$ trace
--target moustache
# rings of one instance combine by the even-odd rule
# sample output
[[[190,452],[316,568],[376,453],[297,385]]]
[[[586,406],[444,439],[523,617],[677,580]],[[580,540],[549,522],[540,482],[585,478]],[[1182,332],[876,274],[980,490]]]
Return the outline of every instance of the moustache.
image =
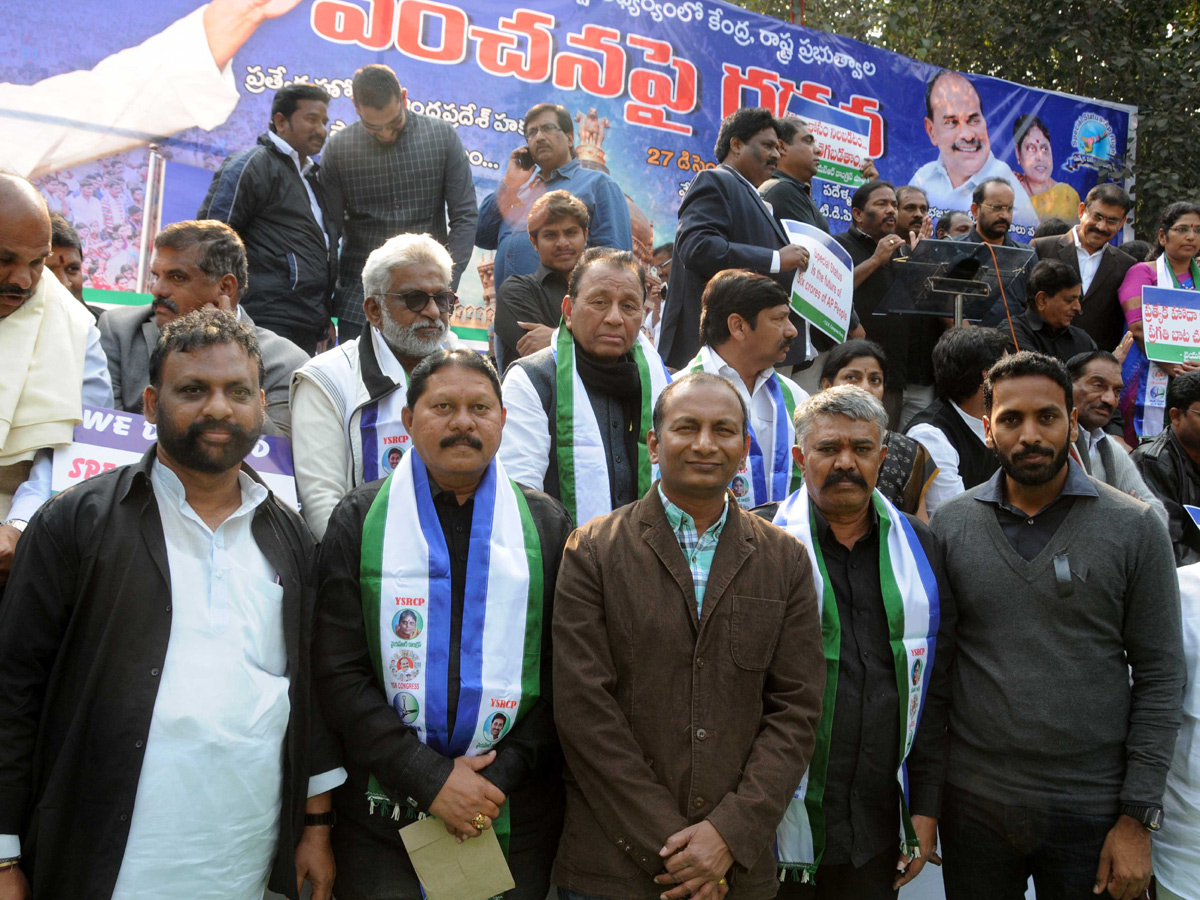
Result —
[[[465,445],[476,450],[483,450],[483,444],[481,440],[473,435],[467,434],[460,434],[456,435],[452,435],[442,439],[439,443],[440,448],[445,449],[461,444]]]
[[[960,142],[956,141],[951,144],[951,149],[957,151],[968,151],[966,150],[976,151],[982,148],[982,140],[977,138],[970,140]]]
[[[207,419],[193,423],[186,429],[185,436],[189,438],[195,438],[202,434],[211,432],[222,433],[227,433],[236,438],[246,436],[246,429],[232,421],[221,421],[213,419]]]
[[[155,297],[152,301],[152,311],[156,310],[160,308],[165,309],[170,312],[178,314],[179,310],[178,305],[173,301],[169,299]]]
[[[14,283],[0,284],[0,295],[9,295],[19,297],[23,300],[27,300],[32,294],[32,289],[25,289]]]
[[[844,482],[854,484],[866,488],[867,484],[865,480],[859,473],[851,471],[833,471],[824,481],[823,487],[828,488]]]
[[[1055,455],[1049,450],[1036,449],[1013,454],[1012,459],[1015,461],[1021,461],[1040,458],[1044,458],[1051,459]]]

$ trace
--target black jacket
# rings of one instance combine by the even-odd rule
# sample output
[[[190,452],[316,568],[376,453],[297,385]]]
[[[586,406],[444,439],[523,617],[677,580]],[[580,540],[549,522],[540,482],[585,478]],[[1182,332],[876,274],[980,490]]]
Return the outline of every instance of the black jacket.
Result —
[[[1168,526],[1177,566],[1188,565],[1200,561],[1200,530],[1183,507],[1187,505],[1200,505],[1200,473],[1168,425],[1153,441],[1142,444],[1133,451],[1132,458],[1147,485],[1163,503],[1168,513]]]
[[[0,833],[20,835],[23,869],[31,881],[34,900],[109,898],[120,870],[171,628],[172,601],[166,547],[150,476],[155,446],[138,463],[101,474],[50,499],[34,516],[17,546],[13,569],[0,609]],[[280,834],[269,882],[271,890],[296,898],[294,849],[302,833],[309,777],[340,766],[340,750],[324,728],[311,693],[309,650],[315,602],[314,543],[299,516],[271,496],[255,510],[251,530],[259,547],[280,577],[291,712],[285,744]]]
[[[988,480],[1000,466],[993,451],[988,448],[968,426],[947,401],[939,399],[918,413],[905,425],[904,432],[909,433],[913,427],[919,424],[929,424],[938,427],[959,454],[959,474],[966,490]]]
[[[363,622],[360,576],[363,523],[384,481],[375,481],[353,489],[335,508],[321,544],[317,639],[315,643],[316,687],[329,724],[343,739],[349,780],[333,795],[340,820],[332,839],[339,862],[339,896],[399,896],[406,885],[416,895],[415,877],[397,830],[408,822],[371,814],[365,797],[368,774],[374,774],[390,798],[415,813],[427,811],[453,769],[453,761],[422,742],[389,705],[375,675]],[[572,526],[564,507],[543,493],[520,485],[541,543],[543,589],[540,697],[496,746],[497,758],[481,772],[510,798],[513,848],[541,840],[552,850],[561,829],[561,753],[552,713],[551,623],[555,588],[562,551]],[[449,620],[448,711],[454,717],[458,707],[458,679],[467,558],[472,510],[442,501],[439,491],[434,500],[450,557],[453,608]]]
[[[787,234],[771,214],[753,187],[730,168],[719,166],[699,173],[689,187],[680,206],[669,292],[665,304],[659,350],[664,362],[673,369],[681,369],[694,358],[701,345],[699,327],[703,292],[709,280],[720,271],[730,268],[742,268],[774,278],[789,294],[796,271],[771,274],[772,254],[788,244]],[[799,358],[787,358],[783,364],[790,365],[804,359],[803,340],[798,340],[792,345]]]
[[[340,223],[330,214],[317,175],[318,166],[314,165],[306,177],[321,207],[328,241],[314,218],[309,197],[293,160],[274,145],[268,134],[262,134],[255,146],[228,157],[214,176],[207,195],[196,217],[227,222],[243,238],[249,265],[248,289],[241,294],[240,303],[260,326],[273,330],[273,326],[304,326],[316,334],[327,330],[333,310],[332,300],[337,274],[337,255]]]

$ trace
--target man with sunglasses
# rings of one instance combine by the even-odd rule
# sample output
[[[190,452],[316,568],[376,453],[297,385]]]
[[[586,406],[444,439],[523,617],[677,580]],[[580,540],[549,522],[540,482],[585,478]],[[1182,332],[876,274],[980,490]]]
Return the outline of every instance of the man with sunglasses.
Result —
[[[1128,271],[1137,261],[1109,243],[1122,230],[1133,202],[1124,189],[1113,183],[1104,183],[1092,188],[1079,208],[1079,223],[1065,235],[1034,239],[1030,244],[1040,259],[1057,259],[1072,267],[1080,276],[1083,288],[1082,307],[1072,324],[1088,333],[1101,349],[1112,351],[1119,343],[1127,326],[1118,296],[1118,291]]]
[[[313,358],[296,373],[291,386],[292,444],[297,490],[306,522],[318,540],[322,540],[333,508],[353,487],[386,477],[390,473],[381,463],[393,447],[407,452],[410,437],[401,419],[409,375],[421,360],[438,350],[457,345],[448,321],[458,299],[451,288],[453,261],[448,251],[428,234],[401,234],[387,241],[367,258],[361,277],[364,294],[362,314],[370,327],[360,336]]]
[[[353,81],[353,99],[359,121],[331,135],[322,154],[320,180],[333,221],[342,229],[343,241],[334,303],[341,340],[358,337],[365,325],[361,272],[369,254],[394,235],[427,233],[446,247],[454,263],[448,287],[455,288],[470,259],[478,215],[474,184],[467,155],[454,127],[441,119],[415,113],[407,109],[407,93],[389,67],[373,63],[356,71]]]
[[[629,208],[621,188],[606,170],[582,163],[575,154],[573,120],[564,106],[542,102],[531,108],[524,118],[525,144],[515,149],[510,156],[503,176],[495,191],[481,203],[475,242],[481,248],[495,251],[495,285],[502,285],[508,276],[529,275],[538,270],[539,258],[537,250],[529,239],[527,221],[534,202],[549,190],[565,190],[583,202],[587,209],[590,224],[586,246],[633,250]]]

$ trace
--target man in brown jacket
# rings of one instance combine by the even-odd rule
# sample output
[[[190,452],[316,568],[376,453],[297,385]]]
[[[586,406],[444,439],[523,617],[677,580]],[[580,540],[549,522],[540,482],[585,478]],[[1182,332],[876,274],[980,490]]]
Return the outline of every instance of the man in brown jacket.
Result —
[[[648,900],[658,898],[768,900],[779,890],[771,837],[811,757],[825,676],[818,610],[809,559],[800,542],[729,501],[727,487],[749,447],[745,403],[726,380],[697,372],[668,385],[656,403],[647,446],[662,478],[640,501],[588,522],[569,539],[559,574],[554,622],[555,716],[568,767],[566,820],[552,879],[564,900]]]

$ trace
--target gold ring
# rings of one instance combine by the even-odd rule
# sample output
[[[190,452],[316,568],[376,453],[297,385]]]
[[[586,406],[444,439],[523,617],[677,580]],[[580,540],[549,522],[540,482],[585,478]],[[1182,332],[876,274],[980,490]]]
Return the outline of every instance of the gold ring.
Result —
[[[486,823],[486,817],[481,813],[477,813],[470,821],[476,830],[480,831],[484,830]]]
[[[724,886],[727,883],[725,878],[721,878],[718,882],[718,885]]]

